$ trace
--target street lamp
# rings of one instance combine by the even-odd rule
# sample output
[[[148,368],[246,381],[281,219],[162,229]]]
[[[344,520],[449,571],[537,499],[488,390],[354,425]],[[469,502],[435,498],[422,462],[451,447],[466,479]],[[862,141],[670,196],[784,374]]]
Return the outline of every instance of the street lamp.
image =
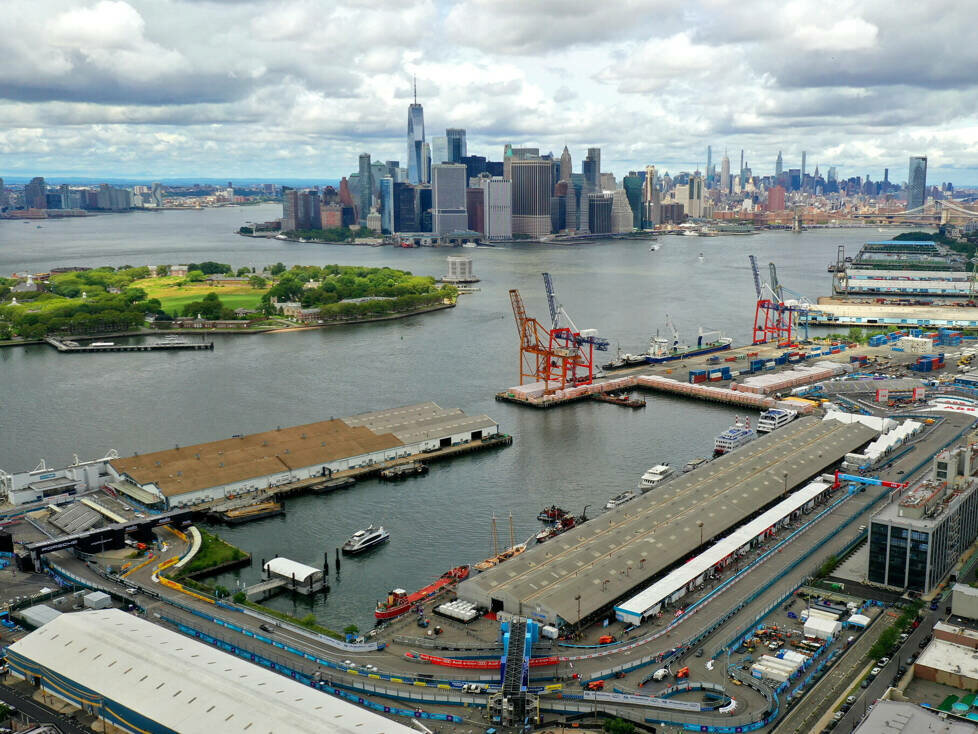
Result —
[[[787,491],[788,472],[786,471],[783,472],[784,484],[784,492],[786,495]]]
[[[703,534],[704,522],[701,520],[697,520],[696,523],[700,531],[700,542],[699,544],[701,548],[703,544]]]
[[[579,629],[581,618],[581,595],[578,593],[575,597],[577,604],[577,625]]]

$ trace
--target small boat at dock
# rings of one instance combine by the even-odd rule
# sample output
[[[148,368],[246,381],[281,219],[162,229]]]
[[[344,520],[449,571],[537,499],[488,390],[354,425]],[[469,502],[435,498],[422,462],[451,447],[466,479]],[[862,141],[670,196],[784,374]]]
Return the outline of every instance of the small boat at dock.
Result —
[[[632,490],[627,490],[609,499],[605,506],[605,509],[612,510],[617,508],[633,500],[639,496],[637,493]]]
[[[641,408],[646,406],[646,400],[639,398],[633,398],[630,394],[624,393],[595,393],[590,397],[594,400],[631,408]]]
[[[687,473],[696,469],[705,464],[709,461],[706,457],[697,457],[687,462],[683,467],[682,472]]]
[[[456,567],[444,573],[434,582],[410,594],[402,589],[394,589],[390,591],[386,599],[377,604],[374,614],[375,618],[382,621],[395,618],[403,614],[448,586],[456,584],[469,576],[470,569],[468,565]]]
[[[668,464],[662,464],[651,467],[641,476],[640,487],[643,492],[647,491],[651,489],[670,478],[674,471]]]
[[[549,508],[545,508],[537,515],[537,519],[546,522],[551,522],[559,520],[565,516],[567,512],[561,508],[560,508],[555,505],[551,505]]]
[[[394,481],[405,479],[411,476],[417,476],[427,474],[429,470],[427,466],[420,462],[415,461],[400,464],[384,469],[380,472],[380,477],[385,480]]]
[[[342,547],[343,553],[349,555],[355,555],[366,551],[376,546],[386,542],[390,539],[390,534],[381,526],[375,527],[371,525],[368,528],[356,531]]]

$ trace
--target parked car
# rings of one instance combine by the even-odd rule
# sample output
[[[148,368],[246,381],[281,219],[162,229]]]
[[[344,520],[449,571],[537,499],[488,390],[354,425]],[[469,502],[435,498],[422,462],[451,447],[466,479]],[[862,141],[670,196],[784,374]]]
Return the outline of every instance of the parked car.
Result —
[[[880,668],[884,666],[889,662],[890,658],[888,657],[883,657],[878,660],[877,664]]]
[[[849,695],[846,700],[846,704],[852,705],[857,699],[858,698],[854,695]]]
[[[879,667],[874,667],[870,672],[870,676],[872,677],[876,677],[880,673],[882,669]]]

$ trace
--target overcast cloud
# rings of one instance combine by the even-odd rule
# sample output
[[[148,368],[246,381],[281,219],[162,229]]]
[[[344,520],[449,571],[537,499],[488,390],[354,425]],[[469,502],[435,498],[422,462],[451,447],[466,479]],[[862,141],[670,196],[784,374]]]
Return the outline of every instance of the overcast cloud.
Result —
[[[860,175],[906,180],[908,155],[929,156],[929,181],[978,185],[978,44],[973,33],[976,0],[910,2],[827,0],[689,0],[625,0],[597,3],[592,0],[352,0],[5,0],[0,7],[0,175],[71,174],[82,176],[277,178],[335,178],[355,170],[358,153],[405,162],[404,137],[412,74],[416,74],[429,138],[449,127],[467,128],[469,152],[500,160],[504,143],[535,146],[559,154],[566,143],[577,168],[587,146],[602,147],[602,168],[620,175],[649,163],[673,172],[704,166],[709,143],[717,165],[726,147],[735,170],[742,147],[755,174],[772,173],[777,150],[783,150],[786,168],[800,165],[801,150],[808,150],[809,169],[836,165],[841,176]]]

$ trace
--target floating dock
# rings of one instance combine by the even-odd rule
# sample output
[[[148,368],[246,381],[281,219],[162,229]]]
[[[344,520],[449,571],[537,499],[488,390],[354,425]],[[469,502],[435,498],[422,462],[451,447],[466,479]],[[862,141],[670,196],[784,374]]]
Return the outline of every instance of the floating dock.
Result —
[[[129,344],[119,345],[112,343],[102,344],[96,343],[84,345],[78,344],[69,340],[63,340],[53,337],[45,337],[44,341],[61,353],[85,353],[118,352],[174,351],[185,350],[214,350],[214,342],[154,342],[142,344]]]
[[[254,504],[227,510],[215,514],[216,518],[222,522],[233,525],[285,514],[284,506],[280,502],[272,501],[265,501]]]

